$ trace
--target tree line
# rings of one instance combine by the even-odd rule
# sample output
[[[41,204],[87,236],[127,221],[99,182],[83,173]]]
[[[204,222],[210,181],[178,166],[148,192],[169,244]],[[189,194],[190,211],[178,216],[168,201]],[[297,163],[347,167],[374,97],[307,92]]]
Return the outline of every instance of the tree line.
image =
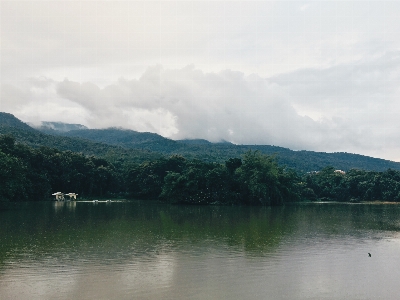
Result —
[[[119,180],[120,175],[113,165],[104,159],[93,156],[87,157],[81,154],[68,151],[60,151],[56,149],[47,147],[34,148],[21,144],[17,144],[12,136],[3,134],[0,138],[0,199],[3,201],[14,201],[47,200],[55,191],[68,192],[74,192],[87,197],[100,196],[119,192],[120,187]]]
[[[400,172],[389,169],[383,172],[376,172],[353,169],[345,173],[336,170],[332,167],[327,167],[319,171],[300,174],[292,170],[279,166],[275,158],[256,151],[248,151],[240,158],[231,158],[222,163],[212,163],[186,158],[176,155],[154,159],[140,164],[127,161],[112,162],[106,159],[47,147],[34,148],[26,145],[17,143],[11,135],[0,135],[0,201],[32,201],[49,199],[52,193],[59,191],[78,193],[80,198],[106,197],[125,197],[141,199],[157,199],[170,203],[197,204],[217,204],[276,205],[298,201],[369,201],[373,200],[400,201]]]

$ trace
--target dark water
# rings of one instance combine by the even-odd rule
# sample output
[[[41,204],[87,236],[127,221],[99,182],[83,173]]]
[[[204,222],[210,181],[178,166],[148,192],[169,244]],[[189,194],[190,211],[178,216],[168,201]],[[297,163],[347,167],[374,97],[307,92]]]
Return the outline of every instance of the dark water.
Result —
[[[0,299],[400,299],[400,205],[386,204],[303,204],[280,207],[223,207],[171,206],[142,202],[118,202],[106,203],[76,202],[64,203],[45,202],[17,204],[6,211],[0,211]]]

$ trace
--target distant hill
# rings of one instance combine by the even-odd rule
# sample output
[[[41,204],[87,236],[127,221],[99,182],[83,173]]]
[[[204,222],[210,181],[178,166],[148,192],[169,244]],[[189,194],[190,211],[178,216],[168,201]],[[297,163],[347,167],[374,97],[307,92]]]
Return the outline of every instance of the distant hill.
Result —
[[[186,139],[182,140],[176,140],[176,142],[191,145],[211,145],[212,143],[207,140],[203,139]]]
[[[62,133],[67,132],[73,130],[78,130],[89,129],[85,126],[80,124],[71,124],[60,122],[49,122],[43,121],[38,127],[33,124],[28,123],[28,125],[44,133],[53,134]]]
[[[276,156],[279,164],[296,170],[302,172],[316,171],[328,166],[332,166],[336,169],[347,171],[352,168],[366,170],[383,171],[389,168],[397,170],[400,170],[400,163],[356,154],[344,153],[331,153],[307,151],[294,151],[283,147],[264,145],[235,145],[228,142],[214,143],[202,139],[186,140],[180,140],[176,141],[165,138],[155,133],[143,132],[137,132],[132,130],[117,128],[110,128],[106,129],[90,129],[74,130],[61,133],[65,137],[75,137],[121,147],[128,149],[145,150],[156,152],[166,155],[178,154],[191,159],[198,159],[209,162],[217,162],[222,163],[230,158],[237,157],[241,157],[246,151],[253,150],[257,150],[263,153]]]
[[[120,161],[138,162],[138,163],[148,160],[159,159],[162,155],[158,153],[154,153],[146,149],[142,150],[138,149],[128,149],[113,145],[97,142],[75,137],[70,137],[46,134],[39,131],[29,126],[18,119],[11,114],[0,112],[0,134],[9,134],[15,137],[16,141],[33,147],[37,147],[44,146],[58,149],[63,151],[68,150],[75,152],[107,158],[114,162]]]
[[[20,120],[10,113],[0,112],[0,127],[6,128],[7,127],[12,127],[18,129],[25,130],[29,132],[34,132],[34,129],[30,126]]]
[[[276,156],[279,164],[302,172],[316,171],[328,166],[347,171],[353,168],[365,170],[382,171],[390,169],[400,170],[400,163],[356,154],[344,153],[330,153],[307,151],[294,151],[283,147],[264,145],[236,145],[229,143],[212,143],[208,141],[199,139],[195,140],[182,140],[176,141],[165,138],[157,134],[147,132],[143,133],[120,128],[98,129],[83,129],[66,131],[52,130],[46,134],[29,126],[10,114],[0,112],[0,134],[11,134],[16,138],[17,142],[36,147],[44,146],[56,148],[60,150],[68,150],[82,153],[86,155],[93,155],[109,159],[113,162],[141,162],[175,154],[181,155],[190,159],[199,159],[205,161],[222,163],[230,158],[242,156],[248,150],[257,150],[263,153]],[[66,125],[72,124],[64,124],[60,128],[74,128]]]
[[[138,132],[131,130],[119,128],[108,128],[106,129],[94,129],[74,130],[67,132],[63,133],[64,136],[74,137],[78,137],[82,138],[115,145],[119,145],[131,148],[135,145],[143,144],[148,143],[167,142],[172,141],[161,136],[157,134],[148,132]]]

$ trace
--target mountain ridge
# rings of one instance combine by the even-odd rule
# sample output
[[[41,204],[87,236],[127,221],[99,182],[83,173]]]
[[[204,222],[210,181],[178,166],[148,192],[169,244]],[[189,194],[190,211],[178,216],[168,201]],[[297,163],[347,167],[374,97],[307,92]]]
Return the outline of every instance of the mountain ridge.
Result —
[[[75,137],[69,137],[57,135],[46,134],[29,126],[11,114],[0,112],[0,134],[6,134],[11,135],[17,140],[15,141],[33,147],[39,147],[43,146],[53,148],[64,151],[71,151],[81,153],[88,156],[97,156],[109,159],[114,162],[123,159],[138,163],[148,160],[160,158],[163,155],[156,153],[152,153],[151,151],[138,149],[128,149],[114,145],[106,144]]]
[[[89,129],[89,128],[81,124],[73,124],[61,122],[56,122],[42,121],[39,126],[32,123],[26,123],[33,128],[38,130],[44,133],[54,134],[71,131],[72,130],[76,130]]]
[[[112,162],[129,161],[136,163],[153,160],[164,156],[180,155],[189,159],[198,159],[206,162],[217,163],[223,163],[230,158],[241,157],[248,151],[260,151],[261,153],[275,156],[280,165],[301,172],[317,171],[329,166],[342,170],[358,169],[374,171],[384,171],[390,168],[400,171],[400,163],[362,155],[342,152],[331,153],[308,151],[296,151],[283,147],[267,145],[236,145],[228,143],[213,143],[200,139],[175,141],[154,133],[147,132],[143,133],[114,127],[106,129],[83,129],[52,133],[44,133],[31,127],[10,114],[0,112],[0,134],[11,134],[16,138],[17,142],[36,147],[44,146],[56,148],[63,151],[68,150],[89,155],[93,155],[110,159]]]

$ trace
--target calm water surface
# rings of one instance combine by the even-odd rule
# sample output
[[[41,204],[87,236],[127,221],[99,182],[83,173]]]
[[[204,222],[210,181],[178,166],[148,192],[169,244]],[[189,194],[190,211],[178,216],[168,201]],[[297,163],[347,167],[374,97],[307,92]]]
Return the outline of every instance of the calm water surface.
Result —
[[[222,207],[172,206],[138,201],[103,203],[79,202],[59,203],[49,202],[16,204],[6,211],[0,211],[0,299],[400,299],[400,204],[300,204],[281,207]]]

